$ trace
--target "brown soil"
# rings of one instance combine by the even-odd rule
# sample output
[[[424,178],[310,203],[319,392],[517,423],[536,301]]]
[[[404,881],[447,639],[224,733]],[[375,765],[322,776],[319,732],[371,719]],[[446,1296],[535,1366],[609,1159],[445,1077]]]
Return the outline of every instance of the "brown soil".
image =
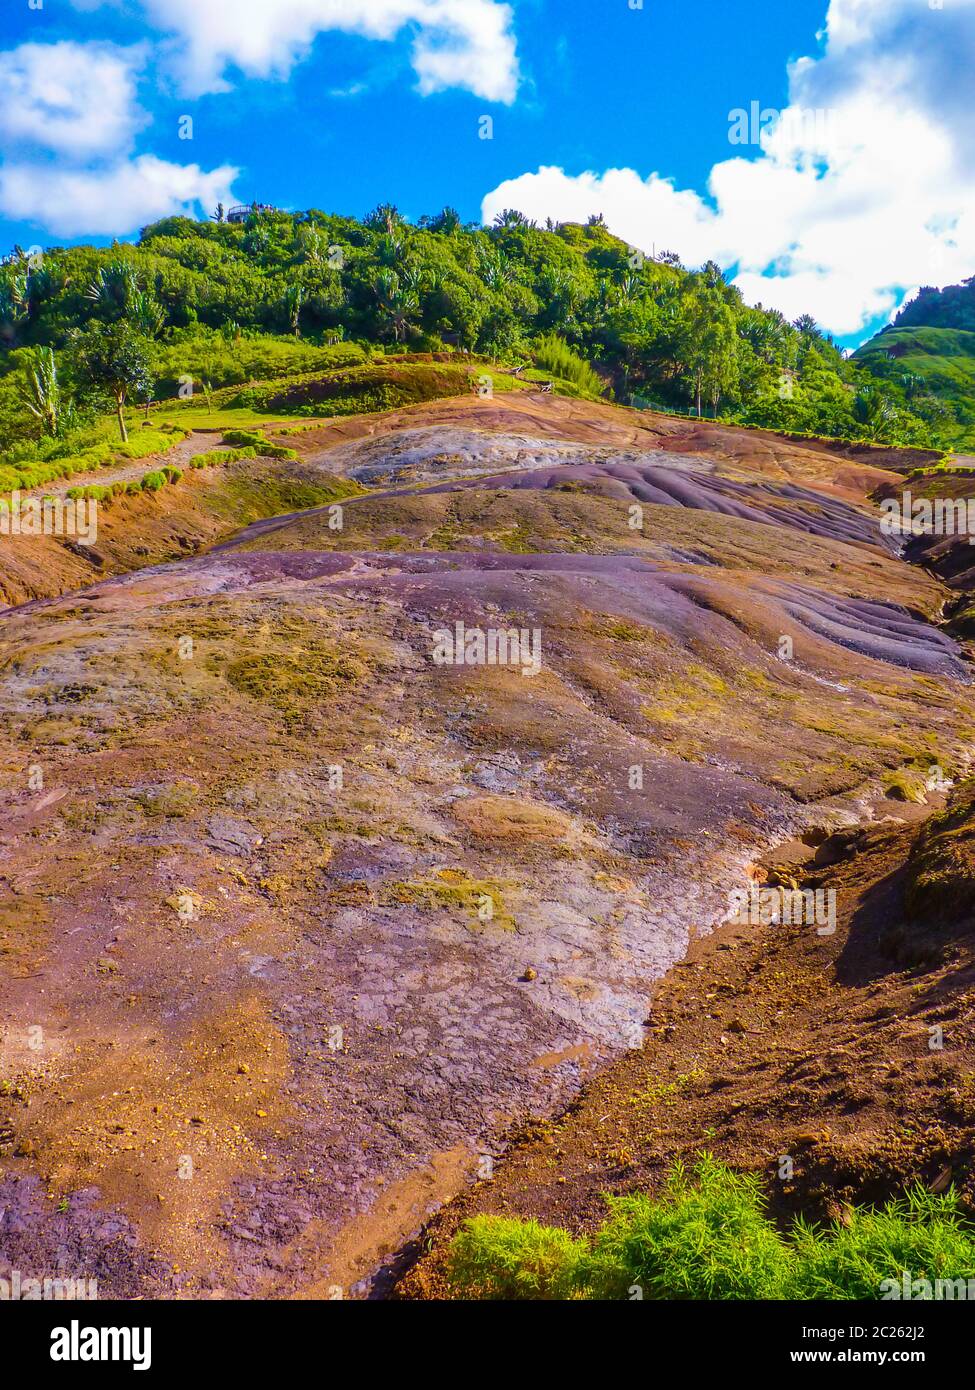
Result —
[[[850,838],[848,861],[801,876],[801,883],[837,889],[840,916],[835,936],[819,936],[811,926],[723,927],[693,943],[686,958],[660,982],[647,1019],[645,1043],[589,1081],[577,1101],[556,1119],[534,1123],[510,1135],[511,1146],[489,1181],[480,1181],[440,1212],[404,1258],[409,1267],[396,1286],[398,1298],[451,1298],[446,1258],[451,1238],[463,1221],[479,1212],[534,1219],[579,1233],[595,1229],[606,1215],[603,1195],[655,1190],[674,1162],[708,1150],[735,1167],[763,1174],[775,1214],[841,1218],[844,1204],[887,1200],[920,1180],[937,1192],[954,1183],[968,1209],[975,1211],[975,1033],[975,942],[970,921],[946,942],[906,915],[903,900],[905,866],[917,829],[891,823]],[[792,1158],[792,1176],[782,1177],[785,1157]]]
[[[959,777],[971,759],[975,711],[964,652],[937,626],[948,590],[883,544],[868,494],[892,474],[810,443],[527,393],[491,401],[460,398],[294,434],[299,464],[243,463],[110,508],[99,541],[109,579],[4,613],[0,641],[0,1260],[40,1271],[66,1249],[109,1296],[314,1297],[335,1286],[363,1294],[435,1204],[451,1196],[512,1127],[562,1110],[607,1062],[590,1134],[573,1168],[538,1168],[541,1215],[579,1180],[576,1221],[594,1221],[607,1182],[653,1182],[677,1147],[741,1143],[743,1160],[764,1168],[830,1105],[897,1158],[897,1076],[911,1076],[908,1021],[931,1017],[928,977],[841,978],[841,937],[791,940],[787,929],[707,945],[655,1004],[645,1050],[629,1051],[659,982],[770,843],[877,815],[885,779],[911,786],[933,759]],[[436,664],[431,639],[460,618],[469,626],[543,631],[543,669]],[[449,490],[374,489],[343,504],[344,529],[332,530],[317,493],[395,453],[421,427],[434,436],[421,460]],[[650,453],[672,489],[633,532],[616,455]],[[552,453],[586,456],[576,490],[518,488],[518,479]],[[845,1193],[857,1171],[838,1149],[819,1184]],[[815,1010],[826,998],[844,1000],[838,1043]],[[871,988],[891,994],[895,1017],[870,1021]]]

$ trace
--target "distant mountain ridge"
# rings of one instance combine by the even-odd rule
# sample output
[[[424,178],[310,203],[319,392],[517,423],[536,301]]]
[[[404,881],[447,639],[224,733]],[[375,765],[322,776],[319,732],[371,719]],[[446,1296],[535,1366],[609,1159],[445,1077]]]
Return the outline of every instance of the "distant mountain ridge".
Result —
[[[856,352],[855,359],[891,388],[901,392],[908,409],[919,409],[956,448],[975,448],[975,275],[961,283],[940,289],[926,286],[898,313],[893,322]]]
[[[920,326],[955,329],[975,333],[975,274],[961,283],[940,289],[928,286],[922,287],[915,298],[902,308],[890,326],[895,329]]]

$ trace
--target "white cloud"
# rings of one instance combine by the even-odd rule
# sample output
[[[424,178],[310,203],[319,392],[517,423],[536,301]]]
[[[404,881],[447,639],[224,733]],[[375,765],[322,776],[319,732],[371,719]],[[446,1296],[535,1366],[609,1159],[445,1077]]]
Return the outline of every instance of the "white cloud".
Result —
[[[790,109],[764,136],[757,154],[720,161],[711,171],[706,199],[655,174],[646,179],[627,169],[571,176],[550,167],[507,181],[484,198],[485,221],[509,205],[536,219],[576,220],[601,211],[612,229],[636,246],[676,249],[692,265],[710,257],[738,270],[737,282],[748,300],[780,308],[791,318],[808,311],[838,335],[855,334],[874,318],[895,308],[906,289],[919,283],[949,284],[975,272],[975,110],[970,99],[970,75],[975,63],[975,0],[945,0],[945,9],[931,9],[921,0],[831,0],[822,55],[795,63],[790,71]],[[741,107],[750,108],[752,94],[743,94]]]
[[[67,41],[47,44],[27,43],[0,55],[0,144],[9,148],[38,147],[77,157],[125,153],[145,119],[135,102],[137,74],[146,57],[143,46],[122,49],[111,45],[85,44]]]
[[[227,165],[208,172],[195,165],[177,165],[148,154],[101,169],[68,169],[36,164],[7,164],[0,168],[0,206],[7,217],[36,223],[59,235],[107,236],[131,231],[148,222],[179,213],[193,213],[199,208],[209,213],[218,202],[231,202],[231,186],[239,171]]]
[[[249,76],[283,78],[305,57],[318,34],[337,31],[388,41],[410,27],[416,30],[411,57],[424,95],[459,86],[491,101],[511,103],[518,87],[518,65],[511,7],[497,0],[141,0],[153,25],[173,37],[173,60],[185,90],[191,95],[228,90],[227,70],[236,67]]]
[[[208,172],[195,165],[183,166],[146,154],[131,158],[132,141],[150,120],[137,101],[138,80],[147,56],[145,45],[123,48],[108,44],[67,42],[28,43],[0,54],[0,212],[7,218],[28,221],[61,236],[102,236],[126,234],[151,221],[178,212],[210,211],[217,201],[231,201],[231,185],[238,171],[227,166]]]

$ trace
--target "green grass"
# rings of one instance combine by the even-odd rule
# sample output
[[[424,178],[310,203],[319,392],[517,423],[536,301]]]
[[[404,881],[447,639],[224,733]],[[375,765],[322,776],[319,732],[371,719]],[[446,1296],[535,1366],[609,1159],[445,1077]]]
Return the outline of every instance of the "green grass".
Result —
[[[917,1187],[902,1201],[891,1203],[881,1211],[851,1210],[847,1224],[820,1231],[797,1222],[794,1235],[798,1270],[798,1297],[810,1299],[876,1299],[883,1280],[900,1278],[906,1269],[913,1279],[946,1280],[975,1278],[975,1244],[971,1230],[960,1222],[951,1197],[937,1196]]]
[[[550,334],[538,340],[533,353],[537,367],[578,388],[579,392],[587,397],[598,398],[603,392],[603,383],[590,364],[570,348],[558,335]]]
[[[527,381],[496,369],[490,362],[448,363],[403,360],[390,355],[359,366],[250,383],[241,388],[228,388],[210,393],[209,402],[197,397],[191,402],[165,402],[158,418],[182,429],[254,432],[275,424],[293,424],[295,418],[311,421],[365,413],[372,413],[473,392],[475,384],[488,384],[493,393],[531,390],[546,374],[533,371]],[[556,381],[556,390],[561,394],[581,394],[575,386]]]
[[[370,349],[352,342],[331,346],[319,346],[290,337],[251,333],[230,337],[220,331],[197,326],[174,332],[169,340],[152,344],[151,369],[157,392],[161,397],[175,396],[187,377],[193,379],[196,400],[203,400],[202,382],[214,389],[317,371],[322,372],[368,361]]]
[[[856,360],[882,379],[906,389],[909,401],[922,392],[938,399],[955,415],[955,420],[945,419],[939,428],[958,450],[975,449],[975,332],[947,327],[918,326],[886,329],[856,352]]]
[[[258,458],[258,449],[252,446],[240,448],[215,450],[195,455],[190,461],[190,468],[195,469],[202,469],[217,466],[232,464],[248,458]]]
[[[15,488],[32,489],[56,480],[86,473],[165,453],[186,437],[183,431],[172,426],[141,429],[134,429],[128,443],[106,441],[101,430],[97,428],[79,435],[66,442],[48,441],[37,449],[35,456],[5,461],[0,455],[0,493]]]
[[[230,407],[215,401],[212,407],[202,400],[191,402],[165,402],[159,408],[159,419],[173,428],[217,433],[227,429],[258,429],[278,422],[284,424],[288,418],[283,414],[257,410],[247,407]]]
[[[238,429],[234,429],[224,432],[222,441],[224,445],[240,449],[254,449],[257,456],[282,460],[295,460],[299,457],[296,451],[285,446],[274,444],[266,439],[263,433]]]
[[[149,471],[140,478],[129,480],[118,480],[106,485],[95,484],[78,486],[68,489],[67,494],[68,499],[88,499],[98,501],[101,506],[109,506],[121,495],[136,495],[141,492],[157,492],[167,484],[176,484],[183,476],[182,470],[176,467],[166,465],[162,469]]]
[[[231,407],[244,408],[273,417],[283,415],[325,419],[333,417],[384,411],[444,398],[472,394],[475,384],[489,384],[492,391],[525,390],[525,384],[495,369],[487,362],[460,365],[452,362],[413,361],[391,357],[336,371],[250,385],[233,394],[225,403]]]
[[[579,1297],[578,1272],[588,1253],[587,1242],[574,1239],[564,1229],[544,1226],[532,1221],[522,1221],[486,1216],[477,1216],[468,1221],[455,1239],[451,1251],[451,1277],[453,1285],[469,1297],[480,1299],[527,1300],[565,1300]]]
[[[478,1216],[466,1222],[453,1241],[448,1258],[448,1277],[456,1297],[472,1299],[728,1300],[881,1299],[885,1279],[900,1282],[906,1270],[912,1279],[953,1280],[975,1278],[975,1230],[958,1212],[953,1191],[938,1197],[920,1188],[878,1210],[853,1210],[844,1222],[815,1227],[798,1220],[786,1236],[768,1217],[762,1183],[756,1175],[735,1173],[709,1155],[701,1155],[689,1173],[678,1163],[658,1197],[641,1194],[607,1198],[609,1218],[593,1236],[576,1238],[565,1230],[504,1217]]]

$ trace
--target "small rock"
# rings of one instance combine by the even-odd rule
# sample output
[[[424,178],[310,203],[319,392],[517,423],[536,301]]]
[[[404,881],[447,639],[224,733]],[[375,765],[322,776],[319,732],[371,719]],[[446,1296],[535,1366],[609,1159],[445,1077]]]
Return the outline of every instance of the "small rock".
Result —
[[[528,966],[520,978],[521,982],[533,982],[537,977],[537,972],[533,967]]]
[[[929,1189],[932,1193],[939,1194],[943,1192],[950,1186],[952,1179],[952,1171],[950,1167],[945,1167],[936,1177],[929,1186]]]

